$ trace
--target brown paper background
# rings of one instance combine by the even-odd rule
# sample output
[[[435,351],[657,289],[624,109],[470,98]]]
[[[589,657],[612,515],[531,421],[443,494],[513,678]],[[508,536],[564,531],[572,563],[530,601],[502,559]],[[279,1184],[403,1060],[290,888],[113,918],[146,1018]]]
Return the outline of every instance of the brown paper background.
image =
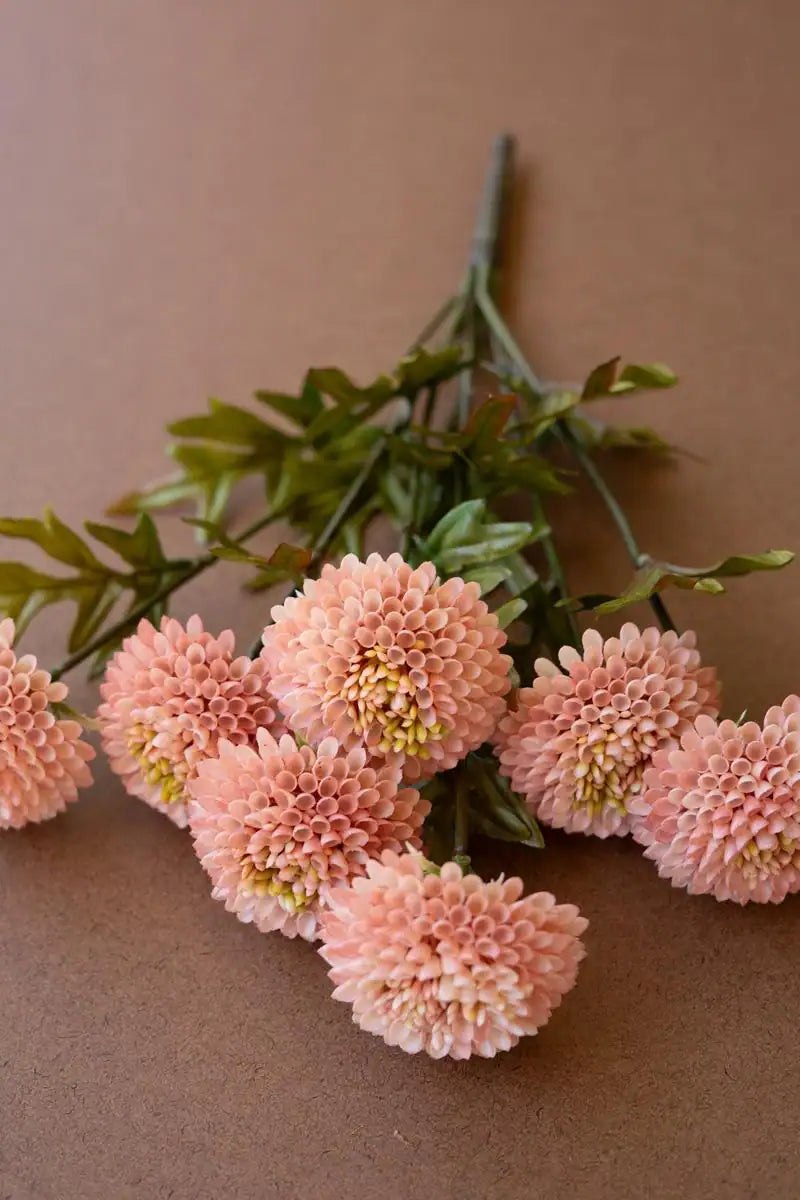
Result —
[[[509,302],[522,341],[546,377],[576,378],[609,354],[668,361],[683,374],[679,391],[617,404],[702,456],[670,466],[614,472],[646,547],[691,563],[729,551],[800,545],[796,454],[800,431],[798,49],[800,10],[791,0],[427,0],[394,4],[352,0],[5,0],[0,5],[0,482],[3,510],[22,515],[53,501],[68,520],[99,515],[107,499],[161,472],[162,421],[197,409],[209,393],[241,403],[254,386],[294,387],[306,365],[338,362],[363,377],[391,362],[461,273],[491,136],[506,126],[519,136],[520,158]],[[389,1050],[351,1026],[346,1008],[329,1002],[323,964],[307,947],[245,929],[212,902],[187,838],[121,790],[101,765],[95,791],[58,822],[2,838],[0,853],[0,1195],[11,1200],[222,1200],[226,1198],[517,1198],[788,1200],[798,1194],[798,904],[743,910],[671,891],[630,844],[554,837],[546,854],[514,853],[505,864],[582,907],[592,922],[580,984],[543,1034],[495,1062],[435,1063]],[[799,686],[797,571],[736,585],[726,600],[681,596],[674,606],[724,673],[729,711],[755,713]],[[574,586],[619,585],[627,569],[591,496],[582,517],[566,527]],[[199,606],[212,626],[230,622],[248,639],[265,614],[258,600],[243,600],[227,567],[176,601],[179,616]],[[48,662],[57,656],[61,623],[42,618],[27,641]]]

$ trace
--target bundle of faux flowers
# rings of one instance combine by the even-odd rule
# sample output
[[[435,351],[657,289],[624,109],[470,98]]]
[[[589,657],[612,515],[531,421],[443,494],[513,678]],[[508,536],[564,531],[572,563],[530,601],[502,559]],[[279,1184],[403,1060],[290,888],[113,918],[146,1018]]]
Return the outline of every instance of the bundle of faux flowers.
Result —
[[[211,401],[208,413],[170,425],[176,474],[115,504],[110,514],[136,517],[134,526],[86,522],[86,538],[54,516],[3,518],[0,534],[29,541],[67,570],[55,574],[21,562],[0,562],[0,826],[12,830],[55,816],[92,781],[81,723],[99,730],[102,745],[127,791],[188,831],[215,898],[242,922],[318,944],[335,990],[360,1027],[403,1049],[443,1057],[491,1056],[542,1028],[576,979],[587,921],[574,906],[506,877],[483,881],[470,867],[471,836],[544,847],[542,827],[601,838],[630,835],[673,886],[739,903],[780,901],[800,888],[800,698],[790,697],[757,722],[721,718],[717,673],[702,661],[693,633],[676,631],[662,595],[671,586],[718,594],[726,577],[782,567],[793,558],[787,550],[732,556],[701,570],[656,560],[641,549],[598,464],[612,451],[668,454],[670,449],[651,429],[610,427],[591,412],[593,399],[674,385],[669,368],[604,362],[577,388],[542,383],[517,346],[493,299],[494,267],[511,140],[496,143],[465,279],[391,372],[362,387],[337,368],[312,369],[295,395],[259,391],[253,409]],[[618,528],[634,566],[633,578],[615,595],[572,596],[548,513],[569,500],[573,467],[586,474]],[[242,564],[252,590],[284,589],[247,652],[238,652],[233,632],[210,633],[196,614],[183,624],[166,613],[174,592],[222,559]],[[66,659],[50,673],[16,650],[16,640],[41,611],[64,599],[77,605]],[[189,504],[202,549],[193,557],[171,558],[163,550],[156,517]],[[63,675],[87,661],[102,680],[96,718],[85,718],[69,709]],[[239,481],[260,476],[266,493],[266,511],[239,533],[231,528],[230,500]],[[641,629],[628,621],[607,639],[591,626],[591,613],[609,614],[649,602],[656,623]],[[251,549],[254,536],[281,522],[296,533],[265,556]]]

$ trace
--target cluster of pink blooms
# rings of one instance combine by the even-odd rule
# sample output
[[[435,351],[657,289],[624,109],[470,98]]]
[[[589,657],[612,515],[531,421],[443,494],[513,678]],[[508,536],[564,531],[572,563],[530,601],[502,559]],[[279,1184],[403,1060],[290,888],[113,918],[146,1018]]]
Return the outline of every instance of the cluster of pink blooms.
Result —
[[[576,978],[586,920],[545,892],[524,895],[520,879],[481,880],[452,862],[437,868],[423,856],[424,823],[430,804],[416,787],[490,742],[501,770],[542,824],[602,838],[630,833],[673,885],[721,900],[775,902],[800,889],[800,698],[768,711],[763,725],[720,721],[716,673],[700,662],[693,635],[624,626],[614,639],[587,630],[581,650],[563,648],[558,664],[539,659],[532,685],[509,697],[511,659],[502,652],[506,639],[475,585],[453,577],[441,583],[429,562],[414,569],[399,556],[371,555],[364,563],[349,555],[273,610],[259,658],[236,657],[231,631],[212,637],[195,616],[184,626],[166,617],[158,630],[145,620],[109,663],[99,713],[104,747],[128,791],[190,829],[199,859],[212,881],[212,894],[242,921],[320,943],[338,999],[349,1002],[357,1025],[406,1050],[441,1057],[491,1056],[541,1028]],[[51,709],[67,690],[13,650],[13,623],[0,622],[0,828],[52,817],[90,781],[88,748],[75,721],[57,718]]]

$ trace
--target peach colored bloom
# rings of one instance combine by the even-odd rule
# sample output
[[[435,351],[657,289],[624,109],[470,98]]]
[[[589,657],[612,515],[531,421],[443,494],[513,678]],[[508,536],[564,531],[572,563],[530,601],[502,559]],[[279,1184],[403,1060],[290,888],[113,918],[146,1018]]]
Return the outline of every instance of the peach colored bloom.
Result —
[[[792,695],[766,713],[763,728],[751,720],[739,726],[727,719],[719,723],[703,715],[681,736],[680,745],[658,751],[645,775],[646,790],[631,808],[635,816],[634,838],[646,846],[645,855],[656,863],[660,875],[693,894],[706,894],[743,904],[750,901],[777,903],[800,889],[800,698]]]
[[[430,806],[414,788],[402,787],[398,760],[370,762],[362,746],[344,750],[333,737],[324,739],[315,750],[284,734],[277,743],[265,729],[258,733],[258,749],[220,742],[219,757],[202,762],[190,787],[194,800],[189,811],[196,851],[213,884],[213,895],[243,922],[253,922],[261,932],[279,930],[289,937],[316,938],[319,914],[336,888],[364,873],[370,860],[384,850],[419,845],[419,833]]]
[[[490,1057],[515,1045],[521,1036],[538,1032],[573,985],[584,950],[580,938],[588,924],[573,905],[558,905],[548,892],[521,896],[523,883],[517,878],[486,883],[475,875],[463,876],[460,867],[451,861],[436,874],[420,855],[384,853],[380,862],[369,862],[366,876],[331,894],[331,910],[322,914],[322,955],[330,965],[335,998],[353,1004],[353,1020],[363,1029],[412,1054],[422,1050],[435,1058]]]
[[[642,790],[643,773],[656,749],[678,738],[698,715],[718,712],[718,690],[715,670],[702,667],[693,633],[661,632],[655,628],[640,629],[628,622],[618,636],[604,641],[596,629],[583,634],[583,654],[568,646],[558,655],[564,674],[548,659],[538,659],[533,686],[519,691],[516,711],[508,714],[499,727],[497,745],[502,770],[540,821],[553,827],[604,837],[629,833],[631,805]]]
[[[147,620],[140,622],[136,634],[124,640],[122,649],[110,660],[101,690],[103,701],[98,710],[104,745],[114,771],[122,777],[126,790],[170,817],[180,827],[187,825],[187,783],[200,761],[215,754],[220,738],[240,745],[254,742],[257,728],[272,726],[276,720],[275,704],[269,693],[267,670],[264,661],[234,656],[234,634],[228,629],[215,638],[204,630],[199,616],[192,616],[184,628],[176,619],[162,618],[160,632]]]
[[[365,563],[348,554],[339,566],[325,565],[318,580],[306,579],[302,592],[272,610],[273,624],[264,631],[264,653],[270,668],[273,689],[290,726],[313,743],[330,733],[348,747],[364,743],[372,753],[397,754],[404,760],[406,778],[417,780],[450,768],[489,738],[503,709],[511,659],[499,652],[507,639],[480,596],[478,585],[455,578],[439,583],[432,563],[413,569],[396,553],[385,559],[374,553]]]
[[[18,659],[13,647],[15,627],[11,619],[0,620],[0,829],[19,828],[30,822],[37,823],[53,817],[64,810],[68,802],[76,800],[78,788],[90,786],[92,778],[88,763],[96,756],[93,748],[81,738],[81,726],[76,720],[57,719],[48,706],[66,699],[69,690],[62,682],[52,682],[49,672],[38,668],[36,658],[29,654]]]

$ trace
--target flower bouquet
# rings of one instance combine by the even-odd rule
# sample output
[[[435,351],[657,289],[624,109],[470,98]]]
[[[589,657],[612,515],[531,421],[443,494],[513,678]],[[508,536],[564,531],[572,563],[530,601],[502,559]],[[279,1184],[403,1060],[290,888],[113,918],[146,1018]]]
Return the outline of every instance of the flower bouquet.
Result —
[[[309,370],[296,394],[259,390],[250,409],[211,400],[208,412],[169,425],[174,474],[113,504],[108,515],[134,520],[70,528],[54,514],[0,519],[0,534],[33,543],[59,566],[47,571],[14,560],[0,564],[0,829],[53,818],[90,783],[93,752],[82,727],[94,730],[126,789],[189,833],[215,898],[242,922],[318,944],[335,990],[360,1027],[407,1051],[442,1057],[492,1056],[542,1027],[576,980],[587,922],[574,906],[504,876],[486,882],[470,868],[471,837],[544,848],[543,828],[596,837],[631,836],[674,886],[738,903],[779,901],[800,888],[800,698],[771,708],[763,721],[721,719],[717,672],[703,664],[692,633],[675,629],[663,596],[672,587],[719,595],[728,577],[784,567],[793,557],[787,550],[731,556],[703,569],[657,560],[642,550],[600,467],[610,452],[668,455],[671,449],[652,429],[611,426],[592,411],[593,400],[674,386],[677,377],[665,366],[603,362],[577,387],[541,381],[518,346],[495,302],[499,232],[513,145],[503,136],[495,144],[464,280],[393,368],[364,387],[336,367]],[[615,595],[572,595],[549,514],[571,502],[575,469],[596,489],[632,560],[632,576]],[[233,632],[209,633],[197,614],[183,623],[166,612],[175,592],[223,559],[239,564],[251,591],[283,590],[249,649],[238,654]],[[35,617],[61,600],[76,605],[66,658],[49,673],[15,645]],[[176,559],[163,551],[157,517],[177,507],[197,530],[199,553]],[[263,481],[265,510],[243,530],[232,527],[229,500],[240,482],[253,475]],[[102,683],[95,717],[71,710],[63,677],[83,663]],[[607,638],[591,622],[636,603],[650,605],[654,624],[642,629],[628,621]],[[253,548],[255,535],[283,524],[295,532],[265,554]]]

